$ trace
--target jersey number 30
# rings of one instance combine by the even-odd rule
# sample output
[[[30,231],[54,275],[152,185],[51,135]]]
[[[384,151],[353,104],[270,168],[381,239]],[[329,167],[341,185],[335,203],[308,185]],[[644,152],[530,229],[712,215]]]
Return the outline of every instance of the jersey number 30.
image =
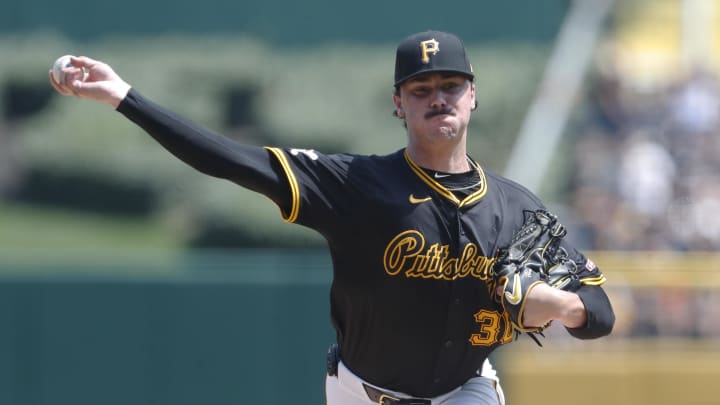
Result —
[[[476,323],[480,324],[480,333],[472,334],[469,339],[471,344],[477,346],[490,346],[496,343],[503,344],[510,343],[513,339],[513,327],[506,312],[501,313],[494,311],[481,310],[474,315]],[[499,335],[502,329],[502,336]],[[503,327],[501,329],[501,322]]]

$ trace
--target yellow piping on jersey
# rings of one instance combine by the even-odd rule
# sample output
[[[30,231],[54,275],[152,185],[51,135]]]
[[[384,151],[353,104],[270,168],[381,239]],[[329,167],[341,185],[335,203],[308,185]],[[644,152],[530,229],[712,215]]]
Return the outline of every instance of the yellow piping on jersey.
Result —
[[[265,149],[271,152],[278,160],[281,165],[290,185],[292,200],[291,210],[286,216],[281,208],[281,214],[284,221],[291,223],[295,222],[298,218],[300,206],[300,195],[298,182],[284,153],[281,149],[273,147],[265,147]]]
[[[484,197],[487,191],[487,182],[484,172],[480,166],[471,160],[472,166],[474,166],[478,172],[481,183],[480,189],[466,197],[461,201],[450,191],[430,176],[412,160],[406,149],[404,152],[404,156],[410,167],[424,182],[441,195],[461,207],[475,203]]]
[[[601,275],[602,276],[591,278],[586,278],[578,280],[583,284],[586,285],[599,286],[604,284],[607,280],[605,276]]]

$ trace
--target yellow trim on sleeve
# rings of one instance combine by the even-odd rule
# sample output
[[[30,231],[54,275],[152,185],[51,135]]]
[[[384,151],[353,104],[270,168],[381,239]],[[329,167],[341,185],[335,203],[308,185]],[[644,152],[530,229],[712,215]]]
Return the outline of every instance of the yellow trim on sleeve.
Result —
[[[580,282],[585,285],[599,286],[604,284],[607,280],[605,276],[603,275],[602,275],[598,277],[588,278],[581,279]]]
[[[281,165],[289,183],[292,199],[291,210],[286,216],[281,208],[281,215],[284,221],[291,223],[295,222],[298,218],[300,207],[300,198],[299,185],[285,154],[280,148],[272,147],[265,147],[265,149],[271,152],[277,159]]]

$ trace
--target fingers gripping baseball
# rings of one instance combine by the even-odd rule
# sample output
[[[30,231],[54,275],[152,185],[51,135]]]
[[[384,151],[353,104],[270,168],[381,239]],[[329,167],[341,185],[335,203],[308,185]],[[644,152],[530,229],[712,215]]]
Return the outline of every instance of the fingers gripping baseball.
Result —
[[[71,56],[69,65],[61,68],[60,80],[56,80],[52,70],[48,71],[51,85],[62,95],[94,100],[106,103],[116,108],[126,95],[131,86],[121,79],[110,66],[105,63],[83,56],[79,57]]]

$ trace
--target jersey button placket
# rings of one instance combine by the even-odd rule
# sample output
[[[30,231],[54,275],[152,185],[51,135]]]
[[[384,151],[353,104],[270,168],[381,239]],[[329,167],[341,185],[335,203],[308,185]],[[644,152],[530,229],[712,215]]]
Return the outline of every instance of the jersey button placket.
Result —
[[[457,207],[456,216],[457,220],[457,224],[459,231],[460,236],[464,236],[465,234],[464,228],[463,228],[461,219],[462,211],[460,207]]]

